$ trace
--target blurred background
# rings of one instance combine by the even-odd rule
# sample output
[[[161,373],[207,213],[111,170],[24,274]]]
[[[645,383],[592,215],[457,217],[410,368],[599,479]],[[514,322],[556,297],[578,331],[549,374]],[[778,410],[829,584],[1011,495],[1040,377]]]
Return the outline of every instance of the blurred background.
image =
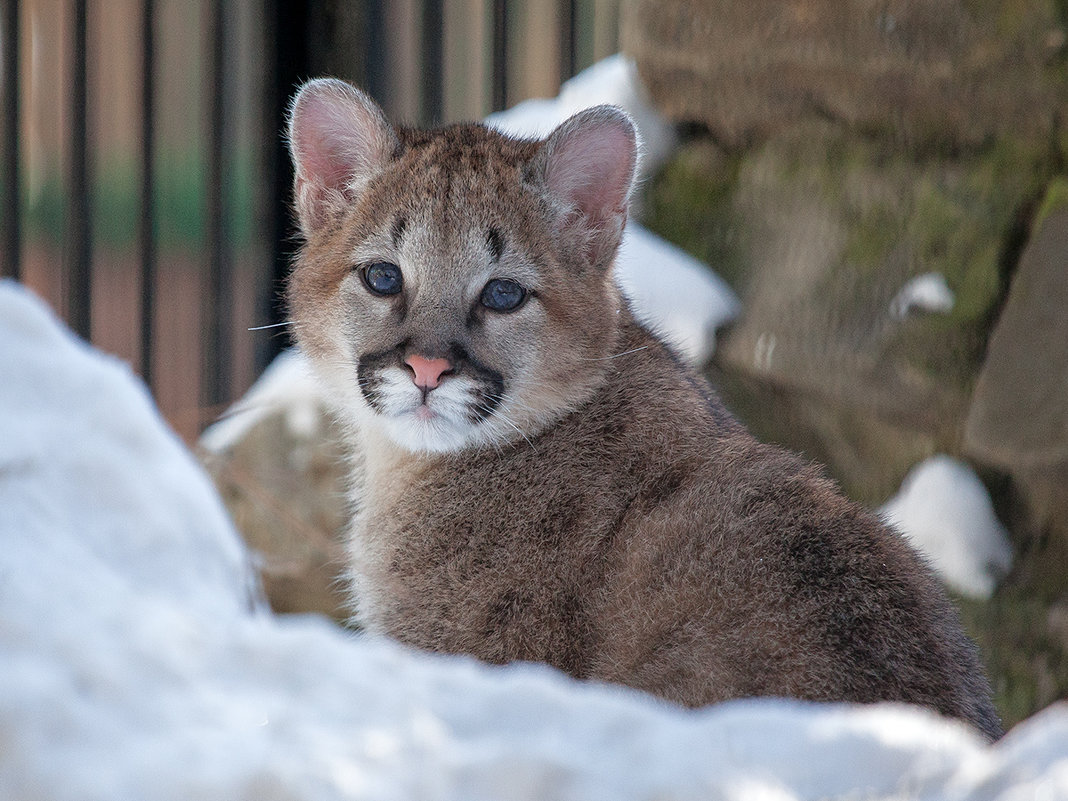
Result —
[[[288,205],[291,171],[280,133],[289,99],[299,82],[318,75],[341,76],[367,89],[395,120],[420,125],[479,118],[526,98],[554,95],[563,79],[618,49],[618,0],[509,2],[505,0],[403,0],[374,2],[255,0],[3,0],[2,29],[2,237],[0,269],[41,293],[80,334],[130,362],[149,382],[164,414],[188,442],[240,395],[285,341],[285,332],[246,330],[280,321],[279,292],[294,248]]]
[[[646,226],[705,262],[728,282],[741,300],[740,317],[717,335],[715,355],[705,370],[732,408],[758,434],[824,463],[850,496],[876,509],[931,457],[948,457],[976,474],[1006,532],[1012,559],[983,566],[992,584],[979,592],[953,590],[988,665],[1001,711],[1010,725],[1068,693],[1068,0],[364,0],[3,0],[0,22],[0,271],[33,287],[80,334],[127,361],[146,379],[170,424],[190,443],[246,390],[287,341],[283,320],[280,293],[296,244],[288,208],[291,173],[280,132],[288,99],[301,80],[329,73],[368,89],[395,121],[429,125],[484,116],[532,97],[552,97],[570,76],[620,50],[635,63],[649,102],[681,135],[669,159],[642,184],[636,214]],[[312,450],[276,433],[236,447],[211,469],[247,538],[268,555],[266,583],[276,609],[343,615],[333,580],[345,512],[337,443],[322,434]],[[944,527],[969,529],[971,518],[941,497]]]

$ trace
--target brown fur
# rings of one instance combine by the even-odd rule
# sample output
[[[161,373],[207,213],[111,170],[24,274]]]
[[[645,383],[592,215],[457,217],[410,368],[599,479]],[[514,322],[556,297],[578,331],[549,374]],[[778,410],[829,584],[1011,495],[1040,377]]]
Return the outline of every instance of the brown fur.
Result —
[[[932,573],[894,531],[848,500],[815,468],[783,450],[759,443],[728,413],[704,383],[633,317],[596,255],[615,248],[611,214],[586,229],[544,189],[539,162],[545,145],[513,140],[474,124],[432,132],[398,131],[391,154],[342,200],[300,208],[307,241],[291,280],[290,301],[300,342],[335,392],[341,416],[350,422],[364,462],[355,495],[359,509],[353,528],[353,591],[366,626],[426,650],[473,655],[488,662],[541,661],[578,678],[626,684],[690,707],[745,696],[781,696],[828,701],[905,701],[968,721],[993,739],[1002,733],[974,649]],[[491,368],[526,405],[507,407],[521,432],[442,454],[401,448],[379,429],[354,388],[357,360],[377,352],[384,364],[400,365],[406,353],[454,353],[459,346],[471,364]],[[500,232],[506,262],[536,286],[537,296],[512,315],[487,314],[472,303],[466,277],[494,254],[478,246],[489,227]],[[408,282],[404,297],[371,297],[352,277],[354,252],[401,264]],[[298,102],[291,133],[301,182],[301,110]]]

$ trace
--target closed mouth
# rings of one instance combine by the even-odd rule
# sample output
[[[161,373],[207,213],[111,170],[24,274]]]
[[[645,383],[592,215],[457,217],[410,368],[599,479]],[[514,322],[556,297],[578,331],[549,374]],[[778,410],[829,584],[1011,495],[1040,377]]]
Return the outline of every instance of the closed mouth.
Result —
[[[469,397],[465,403],[464,415],[471,424],[479,424],[491,416],[501,404],[505,389],[505,383],[501,373],[479,362],[458,345],[450,350],[450,359],[456,366],[447,381],[467,380]],[[402,357],[406,342],[387,350],[362,355],[357,361],[357,378],[359,389],[367,402],[377,413],[389,416],[397,412],[387,404],[388,381],[384,378],[383,371],[391,367],[399,367],[403,364]],[[438,389],[421,388],[422,396],[420,404],[409,411],[421,420],[428,421],[444,417],[440,411],[431,407],[431,403]]]

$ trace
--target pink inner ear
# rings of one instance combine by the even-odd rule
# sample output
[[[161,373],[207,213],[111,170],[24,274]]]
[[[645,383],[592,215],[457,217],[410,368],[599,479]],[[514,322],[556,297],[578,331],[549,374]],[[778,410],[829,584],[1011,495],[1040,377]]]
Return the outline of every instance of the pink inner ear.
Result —
[[[582,113],[566,122],[551,136],[548,144],[550,150],[546,166],[546,181],[552,193],[580,211],[589,222],[594,224],[611,216],[625,213],[636,164],[636,143],[633,125],[623,113],[607,107],[599,107]]]
[[[321,98],[310,98],[302,113],[294,118],[294,156],[299,174],[306,180],[321,186],[337,189],[343,188],[352,178],[357,165],[345,156],[345,145],[346,131],[340,109]]]
[[[394,132],[371,99],[349,85],[337,80],[323,79],[306,83],[294,101],[289,128],[290,146],[296,172],[298,212],[305,227],[315,227],[340,201],[351,201],[355,187],[383,167],[393,151],[396,141]]]

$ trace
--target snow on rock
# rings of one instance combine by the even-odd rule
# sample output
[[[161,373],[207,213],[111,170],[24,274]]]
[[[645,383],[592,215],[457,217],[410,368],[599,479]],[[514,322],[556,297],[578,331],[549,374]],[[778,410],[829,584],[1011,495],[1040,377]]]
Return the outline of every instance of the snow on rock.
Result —
[[[716,331],[734,319],[740,311],[740,302],[728,285],[705,265],[676,247],[638,225],[630,224],[625,230],[616,264],[616,277],[624,293],[631,301],[637,315],[648,323],[693,365],[704,365],[714,353]]]
[[[540,666],[487,667],[466,659],[417,654],[380,639],[352,636],[315,617],[276,618],[249,601],[247,557],[202,472],[158,418],[143,388],[125,367],[77,342],[30,293],[6,281],[0,292],[0,798],[66,801],[261,799],[321,800],[640,799],[981,799],[1055,798],[1068,796],[1068,707],[1055,707],[1020,726],[993,748],[964,726],[903,706],[852,707],[769,700],[732,702],[696,712],[675,709],[625,690],[578,683]]]
[[[292,348],[279,354],[272,362],[246,394],[217,421],[202,434],[199,444],[211,453],[221,453],[238,441],[258,422],[276,413],[281,413],[291,433],[305,439],[311,439],[320,433],[324,404],[323,393],[308,361],[298,349]]]
[[[549,99],[538,98],[526,100],[506,110],[489,115],[484,122],[511,136],[542,138],[571,116],[587,108],[602,104],[616,105],[628,112],[637,126],[642,148],[641,167],[643,174],[649,174],[664,161],[676,144],[677,139],[673,125],[661,116],[651,104],[639,78],[634,62],[622,54],[615,54],[592,65],[562,84],[558,97]]]
[[[953,310],[955,302],[955,295],[949,287],[944,276],[939,273],[926,273],[910,279],[893,298],[890,305],[890,313],[894,318],[903,319],[915,310],[930,313],[947,313]]]
[[[965,595],[978,598],[988,598],[1012,565],[1012,548],[1005,528],[995,515],[990,497],[981,481],[968,466],[945,455],[936,455],[913,468],[906,477],[899,492],[880,509],[881,516],[905,534],[915,547],[927,556],[933,566],[949,586]]]

